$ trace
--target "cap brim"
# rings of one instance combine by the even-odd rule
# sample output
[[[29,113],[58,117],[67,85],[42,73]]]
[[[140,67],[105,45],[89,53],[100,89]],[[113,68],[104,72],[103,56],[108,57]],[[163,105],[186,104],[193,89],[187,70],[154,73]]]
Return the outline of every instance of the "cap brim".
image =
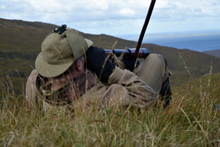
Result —
[[[85,40],[88,46],[88,48],[92,46],[93,44],[94,43],[90,40],[85,38]]]
[[[37,72],[41,75],[45,77],[55,77],[61,74],[67,70],[72,64],[74,62],[70,62],[60,65],[53,65],[46,63],[43,59],[42,51],[37,57],[35,61],[35,65]]]

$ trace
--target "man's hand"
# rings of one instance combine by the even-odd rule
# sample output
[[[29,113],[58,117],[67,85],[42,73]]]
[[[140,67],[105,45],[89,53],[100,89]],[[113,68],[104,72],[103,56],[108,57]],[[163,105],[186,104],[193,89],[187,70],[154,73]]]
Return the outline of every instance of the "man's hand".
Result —
[[[105,53],[104,49],[96,47],[91,46],[87,51],[86,54],[86,58],[87,68],[92,71],[95,72],[102,82],[107,82],[108,80],[108,78],[112,73],[115,67],[115,66],[110,60],[106,60],[107,56]]]

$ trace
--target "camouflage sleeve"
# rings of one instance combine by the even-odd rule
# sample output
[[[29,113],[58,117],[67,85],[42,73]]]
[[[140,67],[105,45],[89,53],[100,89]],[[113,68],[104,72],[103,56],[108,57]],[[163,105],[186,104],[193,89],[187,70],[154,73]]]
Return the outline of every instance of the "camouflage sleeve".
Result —
[[[150,86],[149,88],[149,85],[143,81],[137,76],[133,73],[127,70],[123,70],[117,67],[116,67],[113,73],[110,75],[109,80],[109,84],[118,84],[124,87],[129,92],[130,100],[131,104],[139,107],[139,108],[143,107],[147,107],[152,104],[155,100],[156,98],[156,94]]]

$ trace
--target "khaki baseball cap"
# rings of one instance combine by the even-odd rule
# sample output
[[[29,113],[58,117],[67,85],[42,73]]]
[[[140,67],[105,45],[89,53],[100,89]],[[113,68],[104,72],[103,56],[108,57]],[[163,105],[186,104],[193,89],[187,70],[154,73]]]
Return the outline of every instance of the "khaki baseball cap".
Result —
[[[39,74],[45,77],[55,77],[61,74],[67,70],[74,62],[76,60],[84,54],[85,54],[89,47],[92,46],[93,42],[89,39],[85,39],[82,35],[75,30],[70,28],[65,28],[65,32],[59,33],[55,32],[55,31],[48,34],[42,43],[41,47],[41,51],[37,57],[35,61],[35,67]]]

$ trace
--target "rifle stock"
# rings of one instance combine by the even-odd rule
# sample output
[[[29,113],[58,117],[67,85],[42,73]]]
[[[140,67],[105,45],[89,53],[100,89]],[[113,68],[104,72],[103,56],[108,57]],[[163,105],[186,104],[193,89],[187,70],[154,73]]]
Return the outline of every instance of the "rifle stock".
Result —
[[[133,59],[135,56],[135,52],[136,48],[130,48],[126,49],[112,49],[114,50],[109,49],[105,49],[105,53],[108,54],[111,52],[113,53],[118,57],[122,56],[123,57]],[[140,48],[140,49],[137,55],[137,58],[146,58],[150,53],[148,49],[144,48]]]

